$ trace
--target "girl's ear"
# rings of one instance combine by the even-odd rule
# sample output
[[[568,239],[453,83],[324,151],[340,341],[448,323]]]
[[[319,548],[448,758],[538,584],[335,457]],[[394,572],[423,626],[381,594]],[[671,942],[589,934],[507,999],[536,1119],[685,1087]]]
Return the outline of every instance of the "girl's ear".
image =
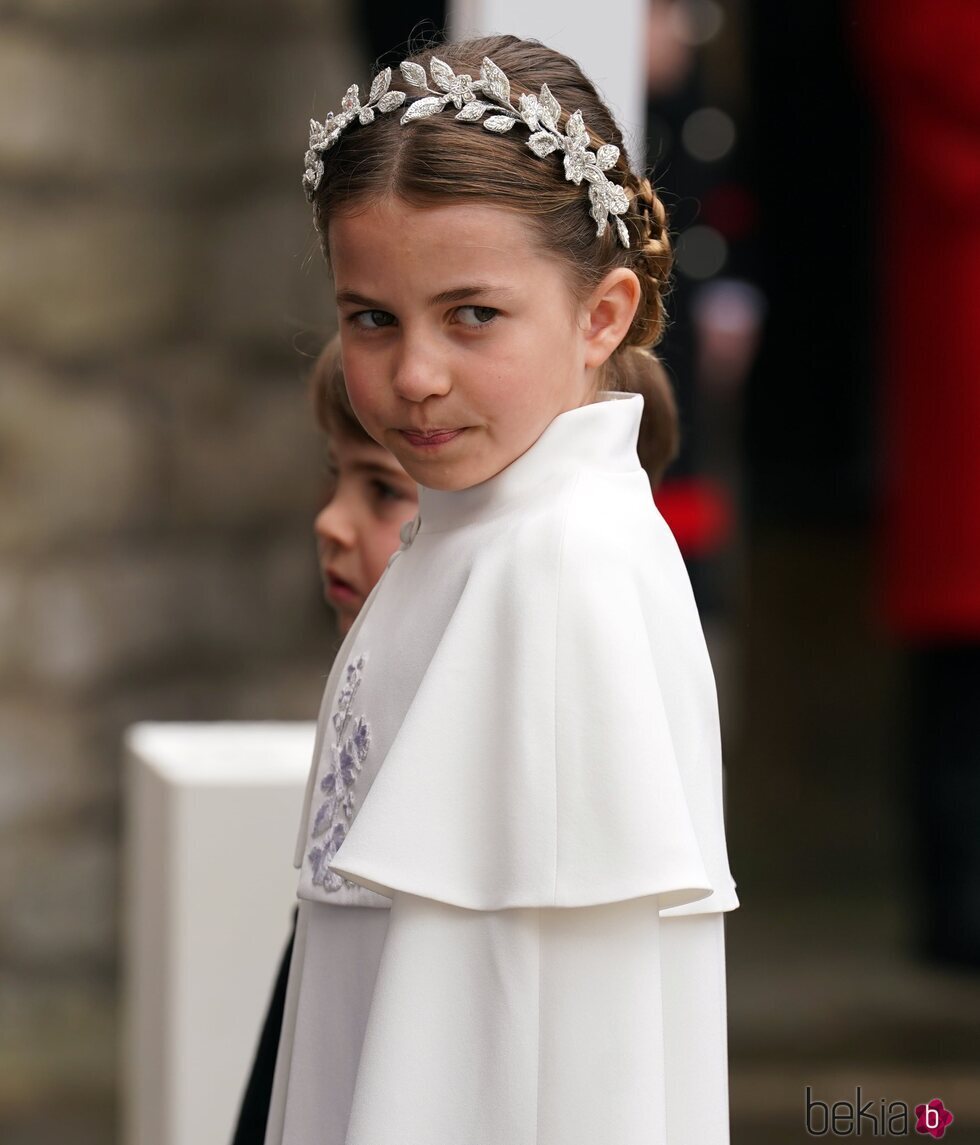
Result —
[[[616,268],[608,273],[591,294],[584,308],[585,317],[584,330],[585,359],[584,363],[587,368],[601,366],[617,348],[627,334],[641,299],[641,285],[635,272],[627,268]]]

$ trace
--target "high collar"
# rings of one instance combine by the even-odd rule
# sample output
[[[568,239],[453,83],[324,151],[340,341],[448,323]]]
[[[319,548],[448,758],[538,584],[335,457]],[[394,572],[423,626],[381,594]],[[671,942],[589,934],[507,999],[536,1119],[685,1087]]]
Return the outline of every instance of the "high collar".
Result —
[[[497,514],[510,506],[522,502],[531,492],[558,477],[587,468],[620,471],[634,470],[640,467],[636,448],[644,399],[642,395],[601,390],[595,402],[558,414],[528,449],[493,477],[462,490],[450,491],[419,485],[419,511],[408,534],[439,532]]]

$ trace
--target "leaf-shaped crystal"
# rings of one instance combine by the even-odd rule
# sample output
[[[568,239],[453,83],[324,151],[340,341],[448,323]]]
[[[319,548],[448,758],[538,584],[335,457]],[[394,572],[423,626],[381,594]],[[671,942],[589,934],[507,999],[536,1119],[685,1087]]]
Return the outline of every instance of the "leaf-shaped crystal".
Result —
[[[430,60],[430,71],[437,87],[444,92],[450,92],[452,85],[452,81],[455,77],[455,73],[451,67],[443,61],[434,56]]]
[[[457,120],[466,121],[472,121],[479,120],[486,110],[488,110],[492,105],[479,101],[474,100],[473,102],[466,103],[462,109],[453,117]]]
[[[497,133],[503,133],[509,131],[515,124],[518,120],[502,115],[492,116],[483,121],[483,126],[490,131]]]
[[[581,183],[583,177],[585,164],[580,154],[573,151],[566,151],[564,158],[564,167],[566,178],[573,182],[577,185]]]
[[[405,92],[398,90],[385,92],[378,102],[378,109],[382,112],[388,112],[398,107],[404,102],[407,97]]]
[[[510,89],[509,80],[501,69],[488,57],[484,57],[481,68],[481,77],[484,83],[484,89],[501,102],[506,104],[510,103]]]
[[[306,169],[303,176],[302,183],[308,198],[312,202],[316,190],[322,177],[324,170],[323,162],[318,159],[314,164]]]
[[[551,133],[547,131],[539,131],[532,135],[527,141],[527,145],[538,157],[543,158],[557,149],[559,145]]]
[[[391,68],[387,67],[375,76],[372,82],[368,99],[368,103],[376,103],[384,93],[388,90],[391,80]]]
[[[369,106],[365,106],[360,109],[358,117],[361,124],[367,124],[373,122],[375,115],[374,109]]]
[[[629,205],[629,201],[623,188],[619,185],[606,180],[606,192],[609,204],[610,212],[618,215],[627,213]]]
[[[351,84],[342,100],[341,106],[344,111],[355,111],[360,107],[359,96],[359,89],[357,84]]]
[[[405,82],[414,87],[418,87],[423,89],[427,89],[427,79],[425,69],[420,65],[410,61],[403,61],[400,65],[400,70]]]
[[[333,121],[328,121],[323,125],[318,125],[318,130],[314,131],[313,128],[315,121],[311,121],[311,129],[309,143],[310,148],[319,150],[325,146],[333,129],[329,125]]]
[[[400,120],[402,124],[434,114],[441,110],[444,106],[443,97],[433,96],[416,100],[403,115]]]
[[[578,137],[584,137],[586,133],[580,109],[576,110],[568,119],[566,126],[566,131],[569,136],[573,138]]]
[[[450,84],[449,91],[453,102],[457,108],[461,108],[465,100],[473,100],[472,81],[470,75],[464,74],[458,76],[454,76]]]
[[[549,109],[540,104],[538,105],[538,117],[539,125],[552,131],[557,131],[558,129],[556,120]]]
[[[618,216],[614,216],[614,220],[621,242],[624,247],[629,248],[630,246],[628,231],[623,221]]]
[[[603,171],[608,170],[613,167],[618,160],[620,152],[617,146],[610,144],[605,144],[599,148],[596,154],[596,160],[599,167]]]
[[[542,84],[539,101],[541,110],[540,115],[542,122],[553,129],[557,126],[561,113],[560,105],[546,84]]]
[[[532,94],[526,93],[522,93],[520,97],[519,104],[520,112],[525,123],[533,132],[538,129],[538,117],[539,107],[537,97]]]

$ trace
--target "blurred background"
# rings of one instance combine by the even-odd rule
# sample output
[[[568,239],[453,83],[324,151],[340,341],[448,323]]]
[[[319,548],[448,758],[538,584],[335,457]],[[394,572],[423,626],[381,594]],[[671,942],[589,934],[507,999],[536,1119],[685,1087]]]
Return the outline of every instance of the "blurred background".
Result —
[[[648,0],[646,11],[646,163],[670,210],[678,260],[671,329],[660,350],[677,392],[684,447],[655,496],[688,561],[718,679],[724,729],[730,858],[742,906],[727,916],[732,1127],[734,1145],[804,1142],[806,1086],[815,1100],[917,1104],[938,1097],[955,1114],[950,1140],[980,1143],[980,339],[980,10],[959,0],[835,0],[810,6],[765,0]],[[311,524],[324,491],[324,457],[305,391],[305,373],[336,321],[300,179],[309,117],[337,108],[345,87],[402,58],[408,35],[439,37],[448,15],[441,4],[290,0],[273,3],[12,0],[0,13],[0,1138],[11,1145],[118,1140],[120,736],[135,720],[314,719],[338,634],[322,596]],[[595,20],[594,7],[568,2],[568,19]]]

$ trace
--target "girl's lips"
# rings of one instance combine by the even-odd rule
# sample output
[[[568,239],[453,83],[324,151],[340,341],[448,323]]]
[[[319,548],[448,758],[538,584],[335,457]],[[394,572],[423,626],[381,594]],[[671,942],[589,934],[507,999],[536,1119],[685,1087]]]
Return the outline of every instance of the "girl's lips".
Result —
[[[466,427],[443,431],[429,435],[423,435],[404,430],[399,431],[408,442],[416,448],[427,449],[432,449],[454,440],[464,432]]]
[[[360,595],[352,586],[335,575],[328,569],[324,570],[325,591],[327,596],[339,604],[349,604],[359,599]]]

